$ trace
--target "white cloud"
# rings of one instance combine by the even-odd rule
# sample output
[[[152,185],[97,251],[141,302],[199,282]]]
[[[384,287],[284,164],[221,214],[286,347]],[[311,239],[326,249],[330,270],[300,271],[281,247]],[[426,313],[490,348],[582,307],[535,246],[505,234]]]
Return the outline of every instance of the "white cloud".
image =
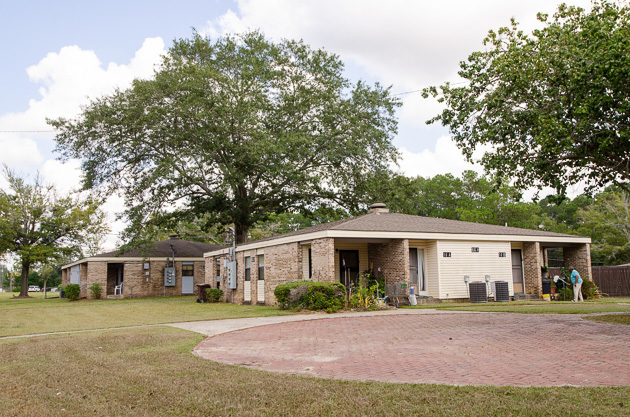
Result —
[[[0,164],[6,164],[10,167],[28,167],[42,163],[43,157],[38,149],[36,142],[32,139],[22,134],[16,133],[0,133]]]
[[[61,194],[67,194],[78,190],[81,186],[81,178],[82,172],[80,168],[80,161],[74,159],[64,163],[52,159],[46,161],[41,168],[40,172],[47,184],[54,185],[57,191]]]
[[[117,88],[128,88],[134,78],[149,78],[153,73],[154,65],[159,62],[164,50],[164,41],[160,38],[148,38],[127,65],[109,63],[105,69],[94,51],[85,51],[76,46],[65,46],[58,52],[49,53],[35,65],[26,69],[31,81],[41,85],[39,89],[40,98],[29,100],[29,107],[25,112],[0,114],[0,130],[15,131],[27,131],[52,130],[46,123],[46,118],[73,117],[79,113],[81,105],[87,104],[88,100],[112,92]],[[51,148],[52,135],[39,133],[21,133],[10,136],[3,134],[0,138],[0,143],[6,151],[1,159],[14,167],[32,167],[31,165],[41,163],[48,155],[42,156],[38,142],[47,142]]]
[[[433,150],[428,149],[415,153],[403,148],[400,149],[402,157],[399,163],[401,172],[407,176],[413,176],[432,177],[439,174],[445,174],[450,173],[456,176],[460,176],[463,171],[472,170],[482,173],[484,168],[477,164],[473,164],[467,161],[450,137],[443,136],[437,139],[435,146]],[[473,156],[475,160],[481,157],[484,151],[478,150]]]
[[[260,29],[273,38],[301,38],[314,47],[323,47],[365,68],[370,74],[388,84],[393,84],[401,88],[417,88],[456,78],[457,63],[466,58],[472,51],[481,49],[483,39],[489,30],[508,25],[510,17],[516,17],[524,29],[531,30],[536,24],[536,12],[554,12],[556,4],[547,0],[514,1],[498,0],[487,0],[483,2],[474,2],[467,0],[445,0],[434,2],[399,0],[322,0],[315,2],[297,2],[293,0],[237,0],[238,12],[230,10],[214,21],[210,21],[204,31],[212,36],[249,29]],[[567,2],[589,8],[590,0],[574,0]]]

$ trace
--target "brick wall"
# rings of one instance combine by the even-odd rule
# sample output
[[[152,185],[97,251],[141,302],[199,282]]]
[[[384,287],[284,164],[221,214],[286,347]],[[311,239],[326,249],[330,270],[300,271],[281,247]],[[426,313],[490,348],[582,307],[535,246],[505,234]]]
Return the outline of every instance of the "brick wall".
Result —
[[[406,239],[397,239],[387,243],[372,243],[368,244],[368,253],[369,263],[375,269],[380,268],[388,284],[410,280],[409,271],[409,241]]]
[[[567,247],[563,248],[564,263],[565,267],[572,266],[580,273],[580,276],[584,279],[592,280],[593,275],[591,265],[590,244],[583,244],[573,247]]]
[[[86,281],[88,290],[87,293],[88,298],[91,298],[91,295],[89,291],[89,287],[93,284],[96,283],[100,284],[103,291],[101,297],[105,298],[106,294],[107,282],[107,262],[88,262],[81,265],[86,265]]]
[[[62,277],[61,286],[65,286],[65,285],[69,284],[69,280],[70,280],[69,276],[70,272],[70,268],[67,268],[62,270]]]
[[[313,240],[311,244],[312,272],[312,278],[314,281],[327,282],[337,282],[338,280],[335,275],[335,261],[334,238],[322,238]]]
[[[299,253],[302,249],[298,243],[292,243],[288,244],[280,245],[265,248],[264,254],[265,256],[265,305],[277,305],[274,292],[277,285],[284,283],[301,280],[302,279],[300,266],[298,260]],[[334,275],[334,262],[333,263],[333,277]],[[335,261],[332,256],[330,261]]]
[[[542,295],[541,252],[541,251],[539,242],[524,242],[522,255],[523,257],[523,270],[525,290],[525,294]]]
[[[87,281],[88,267],[88,263],[83,263],[81,264],[80,265],[80,297],[87,297],[88,295],[88,290],[87,288],[89,285]]]

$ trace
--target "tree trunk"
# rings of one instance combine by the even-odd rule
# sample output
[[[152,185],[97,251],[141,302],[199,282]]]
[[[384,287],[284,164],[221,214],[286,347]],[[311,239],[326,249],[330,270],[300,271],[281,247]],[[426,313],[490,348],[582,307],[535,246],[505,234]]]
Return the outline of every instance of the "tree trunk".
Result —
[[[246,243],[248,234],[249,226],[246,226],[237,222],[235,222],[235,227],[236,241],[237,245],[240,244]]]
[[[28,296],[28,278],[30,270],[30,262],[23,260],[22,261],[21,282],[20,296]]]

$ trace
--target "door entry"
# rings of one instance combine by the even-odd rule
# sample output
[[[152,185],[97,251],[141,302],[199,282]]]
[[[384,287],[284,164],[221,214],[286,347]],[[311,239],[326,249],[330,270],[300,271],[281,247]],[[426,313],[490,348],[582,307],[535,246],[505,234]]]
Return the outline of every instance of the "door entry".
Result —
[[[340,250],[339,253],[340,281],[348,290],[352,285],[357,286],[359,279],[359,250]]]
[[[515,294],[523,294],[524,292],[523,272],[522,265],[522,254],[520,249],[514,249],[511,251],[512,261],[512,269],[513,289]]]
[[[424,249],[410,248],[409,251],[409,261],[410,277],[411,285],[415,287],[418,291],[418,295],[427,295],[426,275],[424,257]]]

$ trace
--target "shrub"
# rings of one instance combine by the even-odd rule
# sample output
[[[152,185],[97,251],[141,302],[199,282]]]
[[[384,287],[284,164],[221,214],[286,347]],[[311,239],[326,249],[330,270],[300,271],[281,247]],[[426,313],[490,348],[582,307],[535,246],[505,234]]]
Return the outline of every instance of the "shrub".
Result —
[[[278,285],[274,290],[274,294],[278,303],[279,303],[281,308],[286,309],[291,308],[295,308],[294,302],[289,302],[290,291],[302,285],[308,285],[312,281],[300,281],[298,282],[292,282]]]
[[[79,284],[67,284],[63,289],[65,293],[65,294],[69,301],[75,301],[79,299],[80,295],[80,288]]]
[[[223,292],[221,289],[215,288],[207,288],[206,291],[206,295],[209,302],[219,302],[222,296],[223,296]]]
[[[91,296],[91,298],[96,299],[100,299],[102,294],[102,288],[100,284],[98,283],[93,283],[89,288]]]
[[[333,312],[343,307],[345,300],[345,287],[339,283],[302,281],[278,285],[274,291],[277,300],[282,309],[297,308],[303,308],[311,310],[325,310],[328,312]]]
[[[14,292],[18,292],[18,294],[21,290],[21,286],[14,286],[12,291]]]
[[[593,281],[587,279],[583,279],[583,283],[581,288],[584,299],[594,299],[601,294],[600,293],[599,289]]]

